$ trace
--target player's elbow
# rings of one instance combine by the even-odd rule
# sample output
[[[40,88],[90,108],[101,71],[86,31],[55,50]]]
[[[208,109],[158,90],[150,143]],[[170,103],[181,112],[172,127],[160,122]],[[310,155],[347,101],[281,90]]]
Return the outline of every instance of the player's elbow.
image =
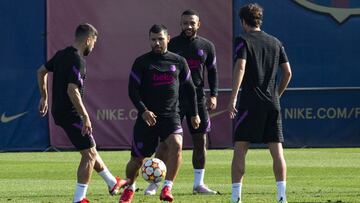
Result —
[[[284,72],[284,77],[288,80],[290,80],[292,76],[292,74],[291,70]]]
[[[285,79],[290,80],[292,76],[292,73],[291,68],[289,63],[287,63],[289,62],[285,63],[281,65],[282,67],[282,72],[283,72],[282,74]]]

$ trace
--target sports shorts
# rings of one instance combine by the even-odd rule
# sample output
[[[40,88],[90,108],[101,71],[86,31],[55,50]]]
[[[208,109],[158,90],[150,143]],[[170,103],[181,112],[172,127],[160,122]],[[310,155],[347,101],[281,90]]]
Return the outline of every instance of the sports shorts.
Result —
[[[206,105],[206,98],[204,97],[200,99],[198,98],[197,104],[198,106],[198,114],[200,118],[201,122],[198,129],[195,129],[192,127],[191,120],[192,115],[190,109],[192,108],[189,103],[182,102],[184,103],[180,105],[180,117],[182,122],[185,116],[187,124],[187,125],[191,134],[193,135],[196,134],[203,134],[207,133],[211,131],[211,124],[209,114]]]
[[[163,142],[172,134],[181,134],[182,136],[183,131],[180,120],[180,116],[177,114],[173,116],[157,116],[155,126],[148,126],[140,115],[138,117],[134,126],[133,131],[133,140],[132,144],[131,155],[135,157],[150,157],[155,151],[158,145],[159,141]]]
[[[244,141],[254,143],[284,142],[283,134],[282,129],[282,123],[280,110],[276,109],[272,109],[257,107],[250,108],[244,109],[239,109],[235,120],[233,124],[234,128],[234,134],[233,138],[234,142],[239,141]]]
[[[83,122],[82,121],[80,117],[76,115],[70,115],[72,116],[68,116],[60,118],[55,119],[55,123],[63,129],[66,133],[71,142],[75,147],[78,150],[82,150],[91,148],[95,146],[96,146],[96,144],[92,134],[82,135],[81,131],[82,131]]]

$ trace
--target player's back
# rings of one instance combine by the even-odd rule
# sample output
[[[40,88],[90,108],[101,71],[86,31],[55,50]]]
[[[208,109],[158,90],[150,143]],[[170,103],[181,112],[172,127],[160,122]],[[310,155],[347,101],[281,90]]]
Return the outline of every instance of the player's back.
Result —
[[[274,37],[262,31],[257,32],[253,32],[242,35],[241,38],[246,45],[246,64],[245,73],[242,86],[242,91],[241,95],[248,97],[250,101],[242,101],[247,104],[258,101],[261,101],[271,105],[272,106],[279,107],[278,95],[277,91],[276,82],[276,76],[280,62],[280,58],[284,58],[282,51],[282,47],[281,42]]]

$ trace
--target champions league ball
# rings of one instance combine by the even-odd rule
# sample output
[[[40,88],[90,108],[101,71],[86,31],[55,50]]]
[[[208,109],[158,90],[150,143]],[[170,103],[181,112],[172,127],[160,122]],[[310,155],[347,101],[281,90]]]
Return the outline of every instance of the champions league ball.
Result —
[[[165,178],[166,174],[167,171],[166,166],[162,160],[156,158],[152,158],[145,161],[141,168],[141,172],[143,179],[150,183],[156,183],[160,182]]]

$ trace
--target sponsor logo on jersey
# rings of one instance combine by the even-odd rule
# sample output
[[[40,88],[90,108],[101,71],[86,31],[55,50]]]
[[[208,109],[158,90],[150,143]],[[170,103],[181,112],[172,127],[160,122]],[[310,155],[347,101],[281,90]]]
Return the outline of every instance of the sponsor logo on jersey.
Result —
[[[153,76],[153,82],[154,86],[169,84],[172,84],[174,80],[174,77],[171,75],[166,73],[162,73],[160,74],[154,73]]]
[[[190,69],[195,69],[200,68],[200,67],[202,63],[202,61],[194,59],[187,59],[187,63],[188,63]]]

